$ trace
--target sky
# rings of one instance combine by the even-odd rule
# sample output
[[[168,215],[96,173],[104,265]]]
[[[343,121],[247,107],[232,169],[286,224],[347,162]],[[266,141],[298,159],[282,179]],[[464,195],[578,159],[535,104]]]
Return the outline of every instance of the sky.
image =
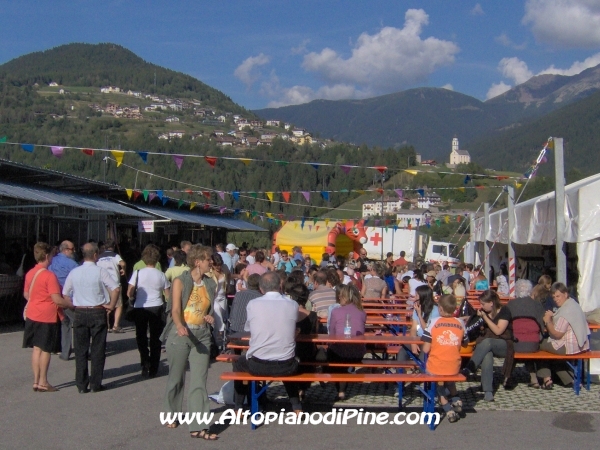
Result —
[[[149,62],[188,74],[223,92],[239,104],[250,109],[306,103],[315,99],[352,99],[373,97],[416,87],[444,87],[485,101],[536,75],[546,73],[573,75],[600,63],[600,0],[430,0],[426,1],[384,0],[355,1],[351,0],[229,0],[221,1],[90,0],[14,1],[0,0],[0,64],[28,53],[74,42],[98,43],[109,42],[124,46]]]

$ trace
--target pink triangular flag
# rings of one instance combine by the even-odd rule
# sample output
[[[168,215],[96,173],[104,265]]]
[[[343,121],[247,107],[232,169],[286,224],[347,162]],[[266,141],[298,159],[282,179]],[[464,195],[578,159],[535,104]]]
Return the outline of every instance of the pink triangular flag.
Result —
[[[224,200],[225,193],[221,191],[219,191],[218,194],[222,201],[223,200]]]
[[[340,166],[340,167],[345,174],[348,174],[350,172],[351,168],[351,166],[343,165]]]
[[[314,227],[312,225],[308,225],[309,229],[309,231],[312,231],[312,227]]]
[[[310,202],[310,192],[308,191],[303,191],[300,193],[302,193],[304,197],[307,202]]]
[[[177,167],[179,171],[181,169],[184,157],[181,155],[173,155],[173,157],[174,161],[177,166]]]
[[[52,146],[51,149],[52,153],[55,157],[59,158],[63,155],[64,151],[64,147],[56,146]]]
[[[151,193],[149,193],[149,202],[150,202],[154,201],[152,200],[157,197],[157,194],[153,192]]]
[[[225,212],[226,208],[227,207],[221,207],[220,210],[220,214],[223,214]]]
[[[403,198],[403,190],[401,189],[395,189],[395,191],[399,198]]]

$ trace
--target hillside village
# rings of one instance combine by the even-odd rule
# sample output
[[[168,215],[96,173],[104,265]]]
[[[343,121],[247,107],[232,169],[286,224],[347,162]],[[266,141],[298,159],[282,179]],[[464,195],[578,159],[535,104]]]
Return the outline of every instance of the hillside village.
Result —
[[[132,97],[132,101],[105,101],[90,103],[89,108],[99,116],[105,115],[120,119],[162,121],[170,127],[187,124],[200,124],[206,127],[200,132],[193,132],[185,128],[169,129],[157,134],[157,139],[166,140],[178,139],[188,135],[191,139],[205,138],[212,140],[219,146],[242,149],[260,145],[271,146],[274,139],[288,140],[298,145],[318,145],[324,149],[333,141],[316,139],[306,130],[278,120],[268,120],[264,121],[225,111],[220,111],[195,99],[182,99],[121,89],[117,86],[102,86],[99,94],[109,94],[111,99],[118,99],[115,95],[125,98]],[[55,82],[51,82],[48,87],[57,88],[58,95],[66,95],[75,93],[60,86]],[[63,116],[52,116],[57,120]],[[169,115],[163,118],[164,113]]]

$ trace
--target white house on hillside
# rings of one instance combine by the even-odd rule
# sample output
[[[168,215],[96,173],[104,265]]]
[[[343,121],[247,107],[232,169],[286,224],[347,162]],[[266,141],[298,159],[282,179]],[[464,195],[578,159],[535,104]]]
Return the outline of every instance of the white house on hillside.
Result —
[[[471,162],[470,155],[468,151],[459,149],[459,142],[457,137],[454,137],[452,141],[452,150],[450,156],[450,165],[454,166],[460,164],[467,164]]]

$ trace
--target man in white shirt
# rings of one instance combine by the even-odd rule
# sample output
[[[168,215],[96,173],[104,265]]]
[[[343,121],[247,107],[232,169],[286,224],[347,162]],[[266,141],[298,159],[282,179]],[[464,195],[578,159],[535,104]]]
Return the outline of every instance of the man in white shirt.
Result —
[[[84,261],[82,265],[72,270],[67,277],[63,290],[63,296],[75,305],[73,329],[76,370],[75,379],[80,394],[89,392],[88,385],[92,392],[99,392],[105,389],[102,382],[105,359],[107,329],[106,312],[114,309],[120,293],[120,287],[106,270],[96,265],[96,261],[98,257],[98,246],[94,243],[88,243],[83,246],[82,250]],[[88,376],[88,354],[91,361],[91,370]]]
[[[298,361],[295,357],[296,322],[298,321],[298,303],[281,294],[280,290],[281,286],[279,275],[275,272],[267,272],[261,276],[259,286],[263,296],[254,299],[248,303],[245,330],[251,333],[250,344],[247,353],[239,358],[233,365],[234,372],[248,372],[254,375],[277,376],[283,376],[295,373],[298,367]],[[302,407],[299,399],[297,383],[284,383],[294,411],[301,411]],[[249,388],[240,381],[235,381],[235,409],[241,409]]]
[[[98,266],[103,268],[110,274],[111,278],[120,285],[120,277],[125,274],[126,264],[122,259],[115,251],[115,242],[111,240],[108,240],[105,245],[105,251],[100,254],[96,263]],[[107,332],[123,333],[120,323],[123,308],[122,297],[120,292],[114,312],[114,320],[113,329],[109,328]],[[108,316],[110,316],[110,312],[108,312]]]

